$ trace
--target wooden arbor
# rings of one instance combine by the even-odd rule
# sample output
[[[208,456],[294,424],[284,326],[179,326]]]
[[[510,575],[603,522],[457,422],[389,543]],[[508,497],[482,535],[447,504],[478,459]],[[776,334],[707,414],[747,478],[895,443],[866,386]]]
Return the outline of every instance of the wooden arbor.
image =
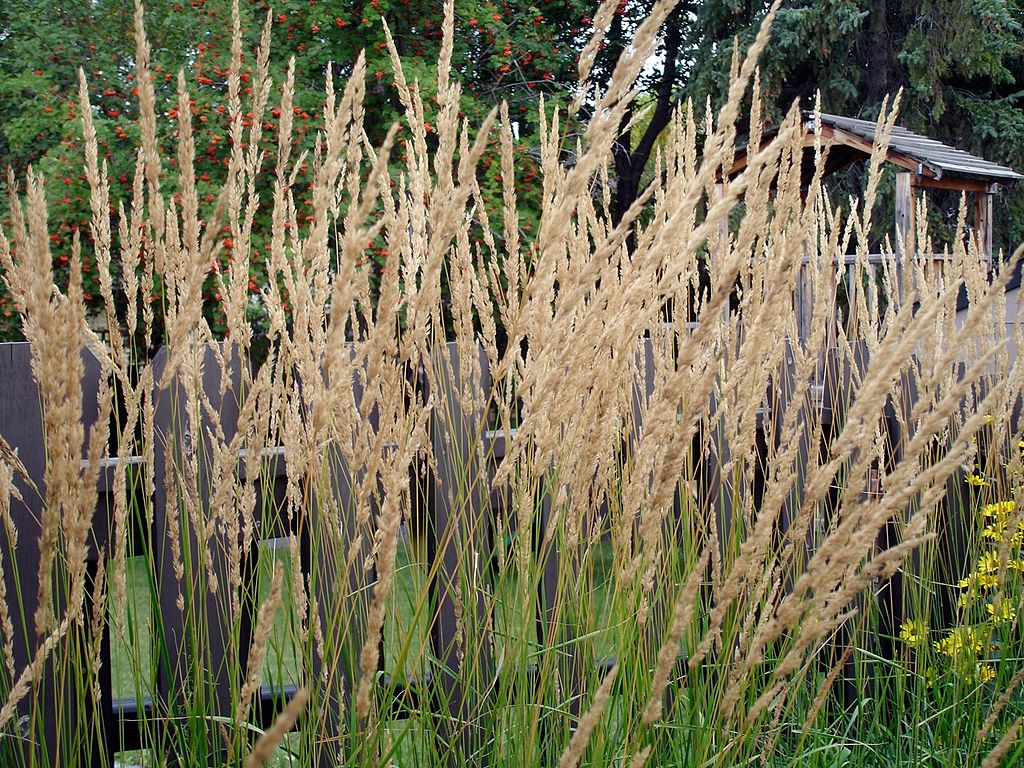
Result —
[[[895,242],[899,253],[915,253],[913,218],[914,190],[940,189],[973,194],[973,214],[973,228],[987,259],[992,257],[992,199],[998,185],[1013,183],[1024,176],[1010,169],[895,125],[892,131],[885,159],[903,169],[896,177]],[[808,183],[813,173],[815,134],[820,122],[822,140],[830,146],[825,168],[826,176],[870,157],[878,127],[877,122],[827,114],[805,113],[803,174]],[[733,177],[747,166],[746,150],[740,150],[726,176]],[[777,133],[777,128],[765,131],[763,143],[771,141]]]
[[[1024,178],[1019,172],[894,125],[884,159],[903,169],[896,174],[894,238],[897,279],[902,286],[903,255],[918,255],[914,224],[915,190],[945,190],[971,194],[973,198],[973,231],[987,261],[992,261],[992,202],[999,185],[1009,184]],[[810,184],[815,172],[815,142],[819,128],[822,141],[828,148],[824,170],[826,176],[872,156],[878,126],[876,122],[828,114],[805,113],[803,121],[803,151],[801,175],[804,189]],[[799,338],[806,339],[809,329],[811,299],[805,273],[800,275],[795,304]],[[737,148],[733,164],[721,173],[724,178],[735,178],[748,164],[747,148]],[[852,297],[859,287],[853,256],[845,256],[847,296]],[[761,148],[771,142],[778,134],[778,127],[763,132]],[[881,253],[868,254],[868,263],[877,265],[886,260]],[[944,256],[932,254],[930,258],[941,271]]]

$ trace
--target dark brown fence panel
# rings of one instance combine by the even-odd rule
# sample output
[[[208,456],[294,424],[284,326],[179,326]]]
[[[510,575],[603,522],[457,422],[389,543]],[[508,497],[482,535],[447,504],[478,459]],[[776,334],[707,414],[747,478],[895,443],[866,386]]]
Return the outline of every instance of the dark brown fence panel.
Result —
[[[202,709],[213,715],[228,716],[242,681],[233,678],[231,669],[245,669],[251,638],[251,618],[242,622],[237,634],[227,614],[229,603],[242,598],[231,594],[229,553],[239,549],[223,526],[216,526],[210,504],[214,488],[214,463],[211,430],[220,430],[228,443],[234,437],[238,420],[242,362],[230,348],[211,344],[187,353],[169,383],[164,381],[169,358],[167,348],[161,349],[154,360],[155,456],[154,542],[156,546],[160,608],[158,650],[161,654],[158,681],[158,693],[172,720],[185,711],[186,696],[204,698]],[[188,717],[179,726],[192,732],[170,733],[172,752],[178,739],[204,746],[210,757],[220,755],[225,745],[217,729]],[[199,398],[200,387],[216,417],[212,417]],[[205,685],[194,684],[205,676]]]
[[[821,462],[831,459],[832,444],[845,427],[847,410],[856,398],[858,385],[868,371],[871,362],[869,349],[864,341],[855,341],[847,354],[833,348],[826,349],[823,360],[821,404],[822,414],[822,437],[818,449]],[[868,692],[858,691],[856,665],[858,661],[849,650],[851,641],[851,627],[843,625],[834,632],[824,650],[821,661],[830,670],[839,664],[842,669],[835,688],[835,695],[840,705],[846,709],[855,706]],[[861,500],[869,494],[876,495],[880,492],[878,464],[874,462],[865,476],[856,477],[840,474],[834,482],[821,511],[821,533],[836,523],[836,516],[841,514],[841,496],[847,484],[859,485]],[[882,414],[878,427],[887,431],[891,421]],[[857,462],[858,457],[855,453],[846,464],[850,467]],[[866,658],[858,660],[868,667],[873,663]]]
[[[632,451],[634,445],[643,437],[645,417],[657,386],[660,365],[674,366],[673,337],[669,335],[664,338],[654,339],[648,337],[638,340],[632,386],[631,419],[625,438],[627,451]],[[682,597],[657,573],[651,591],[646,628],[647,648],[659,650],[668,632],[675,601]],[[672,500],[672,508],[662,519],[661,546],[671,551],[688,537],[683,527],[691,526],[692,521],[686,519],[691,511],[678,486]],[[686,658],[679,656],[664,695],[664,713],[671,713],[676,696],[676,683],[685,676]],[[634,525],[634,536],[638,535],[640,522],[638,519]],[[696,446],[700,438],[695,436],[691,445],[691,450]],[[651,658],[645,661],[652,667],[656,659]],[[692,595],[691,599],[700,600],[700,595]],[[612,660],[605,660],[605,667]]]
[[[904,447],[916,434],[916,425],[910,414],[919,397],[916,368],[911,368],[901,373],[895,394],[889,397],[884,410],[882,420],[883,458],[878,473],[869,475],[864,492],[865,496],[883,494],[882,479],[895,469],[904,458]],[[877,655],[883,659],[896,659],[898,655],[898,635],[905,616],[904,599],[904,576],[902,567],[888,577],[879,579],[875,589],[879,623],[875,638]],[[876,539],[876,550],[881,553],[901,543],[906,512],[892,516],[881,528]],[[908,504],[908,510],[917,504],[918,498]]]
[[[478,722],[489,706],[488,695],[495,679],[493,641],[486,613],[484,574],[490,554],[489,493],[482,439],[485,426],[485,409],[481,393],[490,392],[490,376],[482,350],[477,349],[477,359],[463,359],[455,343],[434,350],[431,361],[434,386],[430,394],[434,404],[431,438],[435,469],[432,517],[428,525],[427,546],[431,572],[430,587],[435,610],[430,635],[431,651],[435,662],[431,674],[432,700],[447,702],[447,717],[438,711],[436,715],[441,718],[442,756],[448,764],[480,765],[486,762],[487,743],[494,735],[481,732]]]
[[[31,345],[27,343],[0,343],[0,436],[14,449],[31,482],[15,473],[14,486],[21,498],[10,498],[10,514],[18,538],[15,544],[5,526],[0,527],[0,552],[7,605],[13,625],[13,681],[4,665],[0,665],[0,699],[6,700],[18,676],[29,666],[52,628],[38,632],[35,617],[39,602],[40,537],[48,499],[44,479],[47,455],[43,408],[38,385],[31,367]],[[90,640],[87,635],[89,603],[84,626],[72,624],[56,652],[47,657],[37,686],[19,704],[15,722],[6,729],[19,735],[14,738],[0,738],[0,765],[61,765],[74,759],[99,761],[106,744],[99,743],[99,733],[113,733],[109,713],[110,694],[109,645],[104,648],[100,684],[103,702],[100,712],[86,703],[91,712],[81,713],[78,702],[89,696],[87,673],[74,663],[86,657]],[[87,443],[89,428],[96,422],[100,367],[91,353],[83,350],[82,421]],[[53,568],[53,595],[50,602],[57,626],[67,611],[59,552]],[[98,566],[99,547],[107,547],[107,541],[94,533],[89,549],[88,573],[94,575]],[[102,533],[106,521],[96,529]]]
[[[254,550],[231,540],[222,525],[209,528],[213,473],[211,430],[216,427],[229,442],[237,427],[243,364],[227,348],[208,345],[155,392],[156,420],[154,519],[160,615],[155,643],[161,656],[157,704],[111,702],[109,635],[103,638],[100,709],[85,716],[33,718],[39,731],[0,741],[2,764],[28,764],[30,748],[58,763],[72,750],[99,752],[142,742],[120,718],[175,715],[188,695],[205,695],[204,710],[226,716],[241,683],[230,670],[245,670],[256,605],[243,604],[237,625],[227,619],[229,580],[228,552]],[[488,579],[496,535],[495,506],[506,501],[489,487],[495,464],[505,456],[506,435],[488,431],[486,400],[491,389],[486,357],[478,347],[468,358],[453,343],[433,350],[430,375],[432,463],[414,470],[413,517],[421,514],[427,542],[433,612],[429,641],[433,661],[425,678],[384,686],[388,695],[413,694],[420,711],[440,719],[438,755],[449,764],[485,765],[493,736],[481,728],[496,678]],[[363,566],[370,554],[379,493],[371,493],[370,510],[357,513],[354,488],[367,480],[347,465],[340,445],[328,445],[319,475],[300,477],[304,501],[292,519],[282,519],[290,471],[282,448],[266,448],[259,457],[240,456],[232,470],[249,480],[258,477],[257,515],[263,535],[299,534],[302,568],[320,608],[319,625],[334,638],[330,659],[314,648],[308,684],[318,686],[327,668],[331,683],[317,694],[325,739],[316,750],[318,765],[330,765],[352,749],[351,702],[376,574]],[[12,499],[11,510],[19,538],[16,550],[5,529],[0,531],[0,545],[8,603],[16,607],[13,662],[17,673],[29,664],[40,641],[34,628],[45,468],[44,417],[28,344],[0,345],[0,435],[17,451],[31,481],[14,477],[22,500]],[[799,514],[807,468],[828,455],[870,360],[862,343],[845,356],[832,349],[818,363],[805,398],[799,398],[791,348],[774,378],[758,430],[754,506],[759,509],[763,469],[779,451],[786,416],[795,413],[800,440],[789,495],[779,513],[778,536],[788,536]],[[556,650],[560,701],[575,722],[591,670],[578,652],[565,586],[576,563],[553,530],[552,487],[535,500],[534,547],[543,569],[536,605],[537,640]],[[734,476],[723,418],[714,400],[694,444],[697,506],[714,510],[722,537],[745,535],[732,505]],[[836,489],[819,509],[818,528],[828,527],[839,510],[841,487],[853,482],[868,500],[902,458],[902,447],[916,429],[910,414],[918,398],[918,380],[911,369],[879,415],[884,446],[880,462],[863,477],[839,476]],[[971,495],[960,474],[949,478],[937,543],[940,581],[955,585],[966,562]],[[646,408],[657,387],[657,364],[672,357],[646,338],[638,345],[628,445],[640,440]],[[903,616],[901,572],[876,586],[881,618],[877,654],[886,659],[897,653],[893,640]],[[109,551],[113,465],[136,457],[106,460],[99,481],[90,550],[90,573],[95,574],[100,550]],[[39,696],[22,701],[22,716],[36,705],[56,714],[58,701],[76,700],[60,686],[80,684],[81,670],[50,660]],[[84,352],[83,419],[87,431],[95,419],[101,368],[92,355]],[[295,688],[265,688],[252,720],[266,725]],[[666,584],[651,607],[650,636],[663,635],[672,590]],[[677,495],[663,533],[666,544],[679,539],[684,506]],[[223,745],[215,729],[193,722],[190,741],[207,739],[208,754],[215,755]],[[876,543],[880,552],[899,543],[902,521],[897,515],[884,526]],[[939,590],[936,627],[953,618],[956,589]],[[844,703],[856,701],[852,665],[839,684]],[[352,391],[357,408],[363,401],[359,364],[350,345],[353,364]],[[155,380],[161,383],[168,358],[164,349],[155,360]],[[840,631],[834,640],[834,654],[845,653],[851,639]],[[244,578],[251,585],[256,577],[255,554],[244,565]],[[811,556],[819,531],[807,530],[804,557]],[[0,668],[0,697],[14,685],[5,669]],[[197,669],[207,670],[201,692],[182,685],[198,680]],[[92,640],[73,631],[64,642],[84,645]],[[820,418],[821,444],[811,444]],[[202,388],[208,407],[195,396],[197,383]],[[203,637],[188,636],[194,627],[204,627]],[[108,744],[98,744],[97,733],[106,733]],[[555,719],[543,725],[554,734]]]
[[[323,459],[324,474],[316,478],[300,477],[305,493],[306,505],[298,514],[303,574],[309,577],[312,595],[316,600],[322,632],[330,636],[329,649],[314,643],[309,684],[317,689],[320,742],[314,746],[314,764],[325,767],[339,764],[361,746],[354,740],[352,692],[360,677],[360,653],[367,635],[366,623],[373,597],[376,569],[363,567],[370,555],[375,523],[379,509],[379,495],[371,490],[361,521],[357,501],[357,485],[368,483],[365,467],[354,471],[346,462],[340,445],[331,442]],[[361,376],[365,371],[364,361],[357,359],[354,345],[348,343],[347,348],[353,366],[351,381],[331,382],[331,386],[352,388],[354,408],[361,409],[364,395]],[[376,411],[369,413],[369,429],[379,429]],[[383,669],[383,646],[379,659],[379,669]]]

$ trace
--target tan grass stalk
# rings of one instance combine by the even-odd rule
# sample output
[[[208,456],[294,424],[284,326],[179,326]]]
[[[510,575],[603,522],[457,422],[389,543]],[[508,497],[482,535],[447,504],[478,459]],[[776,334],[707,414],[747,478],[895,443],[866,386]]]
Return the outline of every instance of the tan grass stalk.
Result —
[[[285,709],[277,718],[273,724],[259,739],[245,761],[245,768],[259,768],[270,761],[287,733],[291,730],[301,715],[309,699],[309,693],[307,688],[300,688],[291,699]]]
[[[373,600],[369,608],[366,639],[360,652],[359,660],[361,676],[356,692],[356,713],[363,721],[371,715],[371,691],[376,675],[380,646],[380,639],[383,628],[387,599],[393,584],[398,531],[402,515],[400,501],[403,495],[407,497],[408,476],[402,471],[407,469],[417,446],[414,440],[400,447],[401,454],[395,456],[393,465],[388,467],[383,478],[384,488],[382,508],[378,520],[378,527],[380,531],[379,548],[375,561],[377,572],[377,580],[373,592]]]
[[[103,635],[109,614],[108,605],[108,599],[109,595],[107,587],[106,570],[101,567],[97,569],[96,579],[92,589],[90,613],[89,636],[91,648],[88,659],[88,665],[91,672],[91,688],[93,702],[99,705],[103,701],[100,675],[103,663]],[[105,551],[101,548],[98,554],[98,561],[102,564],[105,560]]]
[[[820,690],[815,696],[805,717],[801,732],[801,736],[806,736],[814,724],[821,709],[827,700],[839,676],[843,671],[846,663],[853,651],[853,646],[847,646],[833,664],[821,685]]]
[[[235,719],[238,726],[244,725],[247,720],[253,697],[259,690],[261,682],[261,669],[266,656],[269,639],[273,629],[275,615],[281,603],[283,574],[283,568],[280,563],[275,563],[269,594],[261,606],[257,616],[252,642],[249,651],[245,680],[240,693],[238,710]]]
[[[0,728],[5,727],[10,720],[16,715],[18,705],[38,682],[42,676],[47,660],[64,639],[72,623],[77,618],[77,610],[73,605],[70,611],[53,631],[45,637],[38,647],[30,664],[23,670],[14,684],[3,706],[0,710]]]
[[[706,548],[692,568],[690,574],[675,603],[672,621],[667,639],[659,651],[657,661],[652,679],[651,693],[641,719],[644,725],[651,725],[662,716],[664,692],[667,686],[670,673],[677,660],[680,643],[689,625],[698,602],[699,584],[704,575],[710,552]]]
[[[72,502],[65,510],[65,518],[62,523],[63,534],[65,542],[67,567],[70,580],[70,604],[84,604],[86,593],[86,575],[90,533],[93,525],[93,515],[96,504],[96,491],[103,457],[107,454],[110,418],[114,405],[114,394],[108,370],[104,372],[100,382],[97,403],[97,419],[90,429],[86,449],[86,464],[80,471]]]
[[[114,469],[113,498],[113,572],[110,578],[114,605],[127,605],[126,579],[127,575],[127,547],[129,539],[128,516],[130,505],[128,494],[128,461],[119,461]],[[137,386],[132,386],[130,382],[122,389],[125,405],[126,420],[118,439],[118,457],[132,456],[135,445],[134,432],[142,417],[142,402],[144,395],[152,386],[152,370],[148,367],[142,371]],[[125,611],[113,611],[112,621],[118,633],[123,634]]]
[[[138,386],[141,393],[142,431],[142,438],[141,451],[144,461],[145,473],[143,477],[144,498],[150,500],[155,498],[156,473],[155,456],[156,445],[155,426],[155,409],[153,396],[154,380],[152,365],[146,365],[140,373]],[[154,512],[152,503],[145,503],[147,525],[152,526]]]
[[[14,628],[9,607],[2,553],[0,553],[0,635],[3,639],[3,659],[10,680],[15,679],[14,656]],[[13,481],[13,472],[6,462],[0,462],[0,516],[3,520],[6,535],[8,551],[17,552],[17,533],[10,514],[11,499],[20,497]]]
[[[81,338],[86,322],[81,287],[80,244],[74,239],[67,294],[62,296],[54,288],[45,197],[42,179],[29,172],[24,214],[15,190],[11,189],[11,219],[18,260],[11,259],[11,249],[5,245],[8,284],[22,297],[23,329],[27,339],[32,343],[32,369],[35,380],[44,383],[40,390],[46,450],[44,477],[46,496],[41,522],[38,606],[35,617],[37,637],[48,635],[54,625],[53,604],[53,567],[58,559],[59,536],[62,522],[76,516],[84,431],[80,420],[83,372]]]
[[[634,754],[630,761],[630,768],[644,768],[648,761],[654,746],[648,745]]]
[[[1024,718],[1018,717],[992,750],[981,763],[981,768],[997,768],[1001,763],[1004,756],[1015,744]]]
[[[179,613],[183,613],[185,609],[184,594],[185,562],[182,555],[181,540],[181,519],[180,506],[176,497],[171,494],[171,489],[176,488],[174,462],[170,460],[165,462],[163,482],[168,494],[165,506],[166,524],[166,536],[170,545],[172,570],[177,587],[175,606]],[[147,458],[152,457],[152,452]]]
[[[1010,682],[993,705],[978,733],[977,740],[979,743],[983,743],[987,735],[992,728],[1019,685],[1024,678],[1024,669],[1020,669],[1014,675]]]
[[[10,474],[9,481],[6,487],[9,494],[19,501],[23,500],[21,493],[12,481],[16,474],[32,493],[41,494],[18,455],[17,450],[11,447],[5,438],[0,434],[0,462]],[[12,545],[16,544],[17,538],[17,533],[10,515],[9,516],[9,505],[3,519],[3,523],[8,534],[12,541]]]
[[[582,105],[584,99],[588,93],[587,82],[604,38],[610,26],[619,3],[615,0],[603,0],[593,17],[593,30],[578,59],[578,91],[568,111],[569,115],[575,115]]]
[[[251,332],[246,313],[249,299],[249,274],[252,225],[259,202],[255,186],[262,164],[261,140],[264,117],[270,89],[268,73],[270,26],[270,14],[268,10],[257,55],[249,114],[243,117],[240,95],[240,76],[242,55],[241,26],[238,3],[232,2],[232,31],[231,62],[228,72],[229,106],[232,164],[242,171],[233,179],[227,202],[228,231],[234,241],[226,275],[218,260],[216,274],[223,300],[228,337],[242,349],[250,348]],[[248,152],[244,152],[243,134],[245,118],[249,119]]]
[[[170,352],[160,386],[166,387],[173,378],[185,355],[198,330],[203,338],[208,338],[210,333],[202,318],[201,290],[213,259],[220,247],[219,232],[237,176],[241,171],[236,162],[229,161],[226,181],[218,196],[214,210],[203,220],[205,228],[201,227],[194,169],[195,148],[191,125],[191,107],[183,72],[178,73],[178,156],[181,215],[180,223],[173,207],[167,211],[167,240],[174,253],[173,278],[165,274],[165,282],[172,290],[167,309],[167,346]]]
[[[79,69],[79,109],[82,116],[85,157],[85,173],[90,189],[91,231],[100,289],[106,315],[110,349],[120,376],[124,379],[127,362],[121,331],[116,316],[111,272],[112,242],[110,222],[111,205],[106,161],[99,164],[97,138],[92,119],[92,109],[89,102],[88,89],[84,71]]]
[[[591,706],[581,720],[559,760],[559,768],[573,768],[578,765],[596,727],[600,721],[611,694],[611,690],[618,672],[617,664],[604,676],[598,689],[595,693]]]
[[[144,201],[143,185],[145,169],[143,156],[140,151],[136,156],[136,167],[133,180],[130,214],[126,212],[123,200],[118,203],[118,211],[121,271],[127,305],[125,314],[126,334],[130,344],[133,344],[137,328],[139,311],[138,307],[140,284],[139,267],[143,257],[143,231],[142,208]],[[142,302],[146,305],[150,304],[149,294],[144,294]]]
[[[298,644],[304,648],[308,642],[308,613],[309,609],[305,579],[300,575],[291,578],[291,593],[292,605],[295,615],[298,634]],[[301,553],[298,536],[291,534],[288,538],[290,559],[292,563],[301,563]]]

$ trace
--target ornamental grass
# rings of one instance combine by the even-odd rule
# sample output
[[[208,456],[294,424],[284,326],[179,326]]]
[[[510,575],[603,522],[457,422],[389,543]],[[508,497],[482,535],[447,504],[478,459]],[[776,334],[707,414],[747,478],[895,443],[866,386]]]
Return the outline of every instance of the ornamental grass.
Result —
[[[233,130],[226,178],[213,205],[197,196],[188,81],[178,77],[177,155],[163,156],[141,6],[136,6],[136,59],[141,138],[131,201],[114,211],[82,75],[83,167],[91,188],[92,221],[81,233],[66,285],[52,273],[44,178],[10,179],[10,225],[0,235],[3,277],[19,300],[45,434],[45,475],[34,480],[9,440],[0,441],[0,752],[3,765],[361,766],[394,765],[994,765],[1019,759],[1024,506],[1021,461],[1021,316],[1004,298],[1013,258],[993,277],[974,237],[957,238],[936,261],[922,211],[916,217],[918,253],[870,240],[884,153],[899,97],[883,110],[861,197],[832,200],[822,181],[829,145],[814,141],[814,175],[803,172],[804,125],[795,106],[771,141],[761,142],[757,67],[774,11],[744,57],[736,57],[726,100],[716,109],[679,108],[640,200],[619,223],[609,217],[611,148],[670,4],[658,3],[602,93],[586,81],[601,30],[581,57],[579,95],[567,109],[540,109],[540,225],[530,234],[519,227],[516,132],[504,105],[473,125],[459,115],[460,86],[451,73],[452,2],[428,126],[422,84],[408,81],[392,45],[396,90],[405,118],[373,146],[365,133],[363,60],[344,83],[326,79],[322,131],[310,156],[293,153],[290,118],[294,76],[270,80],[266,34],[247,94],[242,90],[239,22],[225,86]],[[250,289],[256,210],[270,210],[268,280]],[[80,259],[97,260],[106,315],[88,318],[81,294]],[[228,330],[216,338],[203,314],[202,284],[214,274]],[[478,163],[496,143],[503,187],[491,197],[479,185]],[[105,678],[139,716],[106,719]],[[39,500],[38,536],[28,539],[15,520],[29,497]],[[279,108],[276,155],[260,152],[264,114]],[[100,370],[95,402],[85,401],[83,348]],[[726,176],[740,135],[748,134],[749,162],[738,176]],[[379,237],[387,251],[379,272],[364,252]],[[258,334],[248,322],[255,301],[269,322]],[[96,510],[102,469],[112,503]],[[296,169],[308,162],[313,183],[299,190]],[[124,753],[128,724],[137,729],[140,748]],[[739,124],[743,104],[754,103],[749,126]],[[38,568],[18,555],[38,551]]]

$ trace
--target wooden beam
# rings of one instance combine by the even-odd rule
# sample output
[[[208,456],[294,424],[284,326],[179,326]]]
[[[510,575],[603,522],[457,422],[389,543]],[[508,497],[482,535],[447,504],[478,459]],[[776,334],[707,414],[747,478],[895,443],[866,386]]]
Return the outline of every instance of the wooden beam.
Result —
[[[720,169],[717,179],[720,183],[723,178],[732,179],[746,168],[749,163],[749,151],[743,151],[740,156],[736,158],[728,170],[724,172]],[[758,152],[765,150],[777,136],[777,132],[772,132],[770,135],[762,140],[758,148]]]
[[[913,185],[918,188],[947,190],[973,193],[988,194],[991,188],[991,183],[983,180],[958,179],[945,176],[939,179],[921,177],[914,180]]]
[[[896,251],[901,257],[905,254],[913,254],[915,250],[914,244],[913,201],[914,176],[911,172],[896,173],[895,192],[895,230],[896,240],[895,245]]]
[[[906,299],[908,287],[907,276],[913,274],[913,269],[907,269],[907,265],[916,253],[914,212],[913,173],[896,173],[895,194],[896,253],[895,268],[896,289],[895,294],[900,305]]]
[[[719,182],[724,177],[729,179],[733,178],[745,169],[749,164],[749,152],[744,151],[733,163],[725,173],[720,172],[718,178]],[[802,144],[805,150],[814,146],[815,142],[815,135],[813,131],[807,131],[804,136]],[[763,139],[758,148],[758,152],[764,151],[777,137],[777,132],[773,132],[772,134]]]
[[[874,149],[873,141],[864,138],[832,126],[822,126],[822,136],[827,136],[837,143],[856,148],[870,156]],[[887,149],[886,156],[887,161],[920,175],[922,177],[935,178],[937,175],[935,171],[917,159],[894,150],[891,147]]]
[[[872,154],[874,146],[872,141],[830,125],[822,125],[821,134],[823,146],[830,144],[848,147],[868,157]],[[921,174],[921,179],[938,180],[936,172],[913,157],[895,151],[890,148],[885,155],[887,161],[913,172]],[[743,152],[722,176],[731,179],[748,167],[748,153]],[[814,147],[816,138],[813,130],[806,130],[803,140],[805,150]],[[757,151],[763,150],[777,137],[773,134],[762,141]]]
[[[991,263],[993,252],[992,235],[993,223],[992,212],[993,192],[987,191],[975,193],[975,234],[986,261]]]

